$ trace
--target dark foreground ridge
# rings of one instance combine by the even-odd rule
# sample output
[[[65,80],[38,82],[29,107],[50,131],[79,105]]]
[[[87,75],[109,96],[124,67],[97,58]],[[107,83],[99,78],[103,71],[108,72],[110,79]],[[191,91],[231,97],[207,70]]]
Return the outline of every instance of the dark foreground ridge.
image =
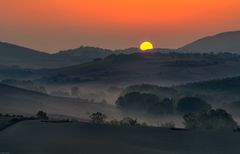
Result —
[[[5,151],[16,154],[29,153],[59,154],[64,153],[107,154],[131,154],[135,153],[142,154],[212,154],[238,154],[240,150],[239,144],[240,140],[240,134],[232,131],[181,131],[162,128],[142,127],[124,127],[105,125],[96,125],[76,122],[66,123],[49,123],[33,120],[35,121],[24,121],[14,125],[0,132],[0,151]]]

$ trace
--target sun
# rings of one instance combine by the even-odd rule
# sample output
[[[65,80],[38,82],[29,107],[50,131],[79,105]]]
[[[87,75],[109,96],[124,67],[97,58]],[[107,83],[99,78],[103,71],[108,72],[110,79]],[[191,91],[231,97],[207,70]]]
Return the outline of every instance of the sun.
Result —
[[[140,47],[141,51],[145,51],[153,49],[153,44],[150,42],[146,41],[146,42],[141,43]]]

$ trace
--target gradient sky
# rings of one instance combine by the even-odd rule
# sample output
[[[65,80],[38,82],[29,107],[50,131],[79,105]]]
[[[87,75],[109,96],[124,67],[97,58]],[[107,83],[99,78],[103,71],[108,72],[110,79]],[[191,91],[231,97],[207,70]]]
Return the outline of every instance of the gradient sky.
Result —
[[[113,49],[120,48],[125,48],[137,46],[143,41],[148,40],[153,42],[155,47],[168,48],[175,48],[190,42],[204,36],[226,31],[240,30],[240,0],[145,0],[0,0],[0,41],[14,43],[36,49],[50,52],[54,52],[65,49],[78,47],[82,45],[87,45]]]

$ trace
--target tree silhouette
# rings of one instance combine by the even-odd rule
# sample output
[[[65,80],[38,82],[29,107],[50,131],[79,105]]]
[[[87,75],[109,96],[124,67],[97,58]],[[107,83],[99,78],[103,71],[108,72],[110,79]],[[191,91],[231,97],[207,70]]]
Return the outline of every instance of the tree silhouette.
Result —
[[[48,120],[48,118],[47,113],[43,112],[44,111],[39,111],[37,114],[37,118],[40,119],[44,120]]]
[[[121,125],[126,126],[136,126],[138,124],[136,119],[133,119],[129,117],[124,117],[126,118],[123,118],[120,122]]]
[[[232,115],[228,113],[224,110],[220,109],[216,110],[211,110],[206,112],[198,113],[192,113],[184,115],[184,117],[183,117],[185,122],[184,123],[186,128],[191,129],[228,129],[232,130],[236,128],[237,128],[237,124],[232,117]]]
[[[103,124],[104,123],[106,118],[107,118],[106,115],[103,114],[99,112],[95,113],[94,113],[90,115],[90,117],[93,123],[98,124]]]

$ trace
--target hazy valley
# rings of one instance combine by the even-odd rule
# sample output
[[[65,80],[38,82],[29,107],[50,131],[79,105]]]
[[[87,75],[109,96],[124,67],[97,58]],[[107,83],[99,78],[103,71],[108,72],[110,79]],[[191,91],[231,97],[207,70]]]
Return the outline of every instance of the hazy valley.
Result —
[[[238,150],[235,143],[239,140],[238,133],[239,129],[240,117],[239,113],[240,109],[240,47],[238,42],[240,37],[240,32],[228,32],[204,38],[178,49],[156,49],[146,52],[140,52],[138,48],[132,48],[121,50],[111,50],[92,47],[82,47],[50,54],[7,43],[0,43],[0,111],[1,115],[0,122],[0,137],[4,138],[5,142],[0,142],[5,148],[0,147],[0,152],[6,150],[14,144],[19,144],[13,152],[28,151],[26,147],[22,147],[19,140],[13,140],[12,132],[18,138],[22,138],[27,145],[35,138],[41,138],[41,134],[47,134],[48,138],[46,143],[36,143],[47,149],[52,142],[51,137],[56,137],[60,140],[67,137],[69,141],[57,142],[55,146],[65,145],[73,151],[79,150],[78,144],[74,144],[82,136],[86,142],[81,142],[81,146],[88,153],[97,152],[88,147],[102,139],[115,148],[119,143],[121,147],[126,147],[125,139],[128,143],[129,149],[126,153],[134,152],[145,153],[214,153],[226,153],[218,146],[223,146],[223,150],[232,147],[230,152],[235,154]],[[214,142],[212,137],[223,139],[226,134],[226,139],[232,145],[224,145],[221,140],[217,141],[214,146],[205,151],[201,149],[200,145]],[[113,149],[103,146],[99,146],[102,152],[112,153]],[[28,130],[34,137],[23,137],[23,130]],[[31,143],[32,153],[40,149]],[[121,134],[130,135],[132,139],[124,138]],[[157,132],[159,138],[149,138]],[[43,153],[57,152],[54,148]],[[41,127],[40,134],[33,133]],[[178,143],[182,140],[186,141],[186,145]],[[200,127],[197,133],[191,130]],[[100,123],[96,122],[94,118],[100,118]],[[117,136],[121,140],[112,142]],[[179,142],[175,140],[173,136],[177,136]],[[191,142],[191,137],[198,138]],[[228,128],[223,132],[221,128]],[[118,153],[125,153],[124,149]],[[86,136],[83,132],[91,134]],[[92,138],[87,141],[86,137]]]

